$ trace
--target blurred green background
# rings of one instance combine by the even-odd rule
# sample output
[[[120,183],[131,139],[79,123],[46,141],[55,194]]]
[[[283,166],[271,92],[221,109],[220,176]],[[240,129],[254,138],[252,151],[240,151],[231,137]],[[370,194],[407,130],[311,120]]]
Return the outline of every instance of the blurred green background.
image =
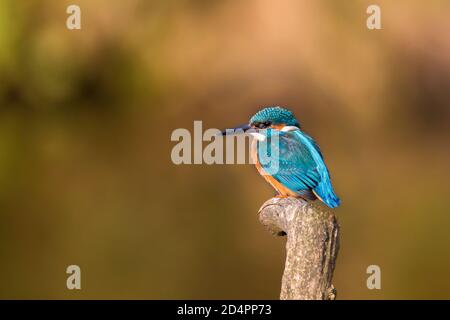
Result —
[[[336,210],[341,226],[341,248],[333,281],[340,299],[450,298],[450,148],[450,1],[377,1],[382,11],[382,30],[369,31],[366,27],[366,9],[373,1],[226,0],[222,1],[164,0],[26,1],[0,0],[0,298],[135,298],[140,299],[185,298],[278,298],[284,262],[284,239],[272,237],[258,222],[257,209],[275,193],[251,165],[174,165],[171,161],[171,132],[178,127],[192,130],[193,120],[203,120],[204,128],[224,128],[243,123],[262,106],[281,105],[292,109],[308,133],[319,142],[333,178],[334,188],[344,203]],[[82,291],[66,289],[66,266],[74,264],[82,267]],[[381,290],[366,289],[366,267],[373,264],[381,266]],[[80,5],[82,30],[69,31],[66,26],[68,4]]]

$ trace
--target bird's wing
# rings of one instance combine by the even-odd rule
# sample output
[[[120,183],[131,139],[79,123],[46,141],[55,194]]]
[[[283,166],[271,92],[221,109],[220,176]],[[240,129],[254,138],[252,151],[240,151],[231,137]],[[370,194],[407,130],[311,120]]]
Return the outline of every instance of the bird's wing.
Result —
[[[274,132],[268,134],[268,139],[264,142],[272,147],[258,148],[258,156],[260,159],[266,157],[264,164],[261,160],[261,165],[264,170],[272,170],[271,175],[278,181],[286,187],[300,195],[310,190],[325,203],[332,208],[339,206],[340,200],[335,194],[332,187],[328,170],[324,162],[320,149],[313,139],[306,134],[299,130],[283,132],[277,130],[273,130]],[[278,137],[278,143],[270,143],[274,137]],[[271,148],[277,148],[272,151]],[[271,151],[269,154],[267,150]]]
[[[291,190],[297,192],[304,190],[313,189],[320,183],[321,177],[315,160],[308,145],[304,143],[298,133],[298,130],[290,132],[283,132],[272,130],[270,138],[265,141],[268,145],[278,137],[278,148],[276,143],[269,147],[263,148],[259,147],[258,150],[262,168],[267,171],[273,170],[272,176],[278,181]],[[270,161],[262,161],[267,154]],[[265,153],[265,150],[269,150],[271,154]]]

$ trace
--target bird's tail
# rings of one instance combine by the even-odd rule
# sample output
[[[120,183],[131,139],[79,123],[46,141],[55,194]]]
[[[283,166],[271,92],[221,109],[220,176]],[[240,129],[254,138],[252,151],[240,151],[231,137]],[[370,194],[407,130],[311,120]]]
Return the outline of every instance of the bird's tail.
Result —
[[[328,206],[331,208],[335,208],[339,206],[340,204],[340,200],[334,192],[334,191],[330,180],[328,176],[327,179],[323,179],[315,189],[313,190],[316,196],[323,202]]]

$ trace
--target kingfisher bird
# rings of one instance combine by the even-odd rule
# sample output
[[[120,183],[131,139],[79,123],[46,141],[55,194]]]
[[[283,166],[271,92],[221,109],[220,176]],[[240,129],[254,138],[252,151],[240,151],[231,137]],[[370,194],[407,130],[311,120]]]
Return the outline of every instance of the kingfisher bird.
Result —
[[[277,197],[294,197],[312,201],[318,199],[331,208],[339,207],[340,199],[336,196],[331,183],[329,172],[325,164],[323,156],[317,144],[310,136],[303,132],[299,123],[292,112],[287,109],[278,106],[264,108],[252,116],[248,124],[224,131],[223,135],[239,133],[247,133],[254,137],[251,148],[252,159],[259,173],[278,193]],[[276,162],[276,169],[270,168]],[[268,157],[270,161],[266,161]]]

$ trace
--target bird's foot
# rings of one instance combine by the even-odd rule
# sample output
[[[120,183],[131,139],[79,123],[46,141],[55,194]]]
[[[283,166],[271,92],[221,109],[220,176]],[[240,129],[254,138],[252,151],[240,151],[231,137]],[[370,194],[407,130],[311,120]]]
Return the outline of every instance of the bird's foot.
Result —
[[[286,195],[277,194],[276,196],[275,194],[275,198],[279,198],[282,199],[287,198],[290,196]]]

